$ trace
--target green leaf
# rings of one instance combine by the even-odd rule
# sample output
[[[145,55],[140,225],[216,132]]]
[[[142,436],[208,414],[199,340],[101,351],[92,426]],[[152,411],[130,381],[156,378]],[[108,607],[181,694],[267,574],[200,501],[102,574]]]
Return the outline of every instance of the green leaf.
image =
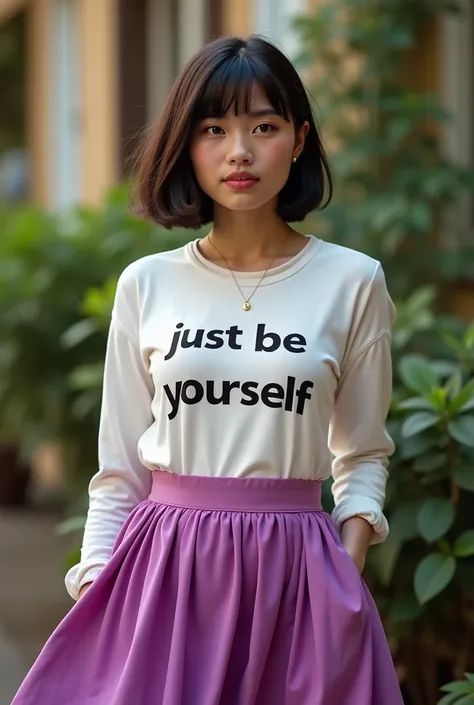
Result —
[[[438,411],[443,411],[446,407],[447,403],[448,389],[440,387],[436,387],[431,391],[427,397],[433,408]]]
[[[419,355],[411,354],[402,358],[399,367],[399,373],[402,380],[406,387],[419,394],[428,394],[438,384],[438,380],[437,376],[431,367],[427,359]]]
[[[447,388],[449,396],[454,401],[461,391],[462,387],[462,372],[458,367],[453,373],[447,383]]]
[[[389,586],[391,583],[396,565],[402,549],[402,543],[394,540],[391,534],[388,540],[381,544],[377,545],[372,549],[374,559],[373,566],[374,564],[378,576],[381,582],[385,586]]]
[[[442,698],[438,701],[437,705],[455,705],[458,699],[458,694],[449,693]]]
[[[473,684],[474,684],[474,673],[471,673],[467,672],[464,674],[467,680]],[[473,328],[473,333],[474,331],[474,326]]]
[[[433,437],[418,435],[400,439],[398,446],[398,451],[401,458],[408,460],[419,456],[434,448],[438,445],[438,441]]]
[[[453,552],[455,556],[461,558],[470,556],[474,555],[474,530],[468,530],[459,536],[455,542]]]
[[[463,465],[456,468],[453,474],[453,479],[457,485],[463,489],[474,493],[474,467]]]
[[[427,429],[437,424],[440,418],[433,412],[417,412],[406,419],[402,426],[401,432],[403,437],[409,437],[418,434]]]
[[[470,683],[463,680],[458,681],[454,681],[447,684],[441,687],[440,690],[443,692],[461,694],[472,694],[472,686]]]
[[[474,402],[474,379],[471,379],[452,399],[450,407],[453,411],[457,411],[462,408],[470,402]]]
[[[396,406],[400,410],[426,410],[433,411],[433,404],[429,401],[422,397],[412,397],[401,402]]]
[[[462,415],[451,420],[448,424],[448,430],[452,438],[462,444],[470,447],[474,447],[474,415]]]
[[[470,694],[463,697],[459,700],[455,701],[456,705],[474,705],[474,691],[471,685],[471,692]]]
[[[437,452],[429,453],[416,459],[412,468],[417,472],[423,473],[436,471],[446,466],[448,461],[446,452],[439,451]]]
[[[74,347],[81,343],[85,340],[89,338],[92,334],[97,332],[98,327],[96,321],[92,319],[83,319],[73,325],[65,331],[60,340],[61,345],[66,349]]]
[[[420,507],[420,502],[416,501],[410,501],[399,504],[390,517],[390,536],[392,540],[403,542],[410,540],[418,536],[417,518]]]
[[[449,530],[454,522],[455,517],[455,513],[453,505],[449,500],[441,498],[431,498],[424,501],[419,511],[417,524],[419,532],[426,541],[430,543],[444,536]]]
[[[474,324],[471,324],[466,331],[464,338],[464,341],[468,349],[474,348]]]
[[[453,556],[444,556],[439,553],[432,553],[425,557],[416,568],[414,582],[415,592],[421,604],[424,604],[443,591],[451,581],[454,575],[456,567],[456,562]]]

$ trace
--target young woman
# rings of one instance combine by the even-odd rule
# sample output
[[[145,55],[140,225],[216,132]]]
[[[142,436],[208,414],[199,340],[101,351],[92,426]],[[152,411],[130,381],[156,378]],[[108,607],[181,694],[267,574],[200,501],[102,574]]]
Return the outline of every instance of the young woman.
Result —
[[[66,586],[77,602],[50,638],[14,700],[16,705],[403,705],[384,631],[371,596],[361,576],[369,545],[385,540],[388,526],[382,510],[392,441],[383,428],[391,394],[390,332],[394,311],[379,263],[362,254],[297,232],[287,223],[301,220],[331,197],[331,176],[305,90],[292,64],[271,43],[252,37],[218,39],[192,58],[173,87],[162,116],[143,154],[139,184],[142,212],[160,225],[196,228],[210,223],[207,236],[174,251],[151,255],[131,264],[120,276],[109,334],[99,441],[99,469],[89,484],[90,503],[80,562],[67,573]],[[332,518],[321,509],[321,484],[333,472],[335,508]]]

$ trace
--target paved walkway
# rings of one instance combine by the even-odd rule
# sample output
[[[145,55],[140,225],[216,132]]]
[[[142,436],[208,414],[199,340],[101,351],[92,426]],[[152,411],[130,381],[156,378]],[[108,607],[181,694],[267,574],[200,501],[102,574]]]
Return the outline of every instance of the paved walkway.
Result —
[[[62,517],[55,513],[29,509],[0,509],[0,705],[10,705],[15,693],[48,637],[73,604],[64,586],[64,557],[70,539],[56,536],[53,530]]]

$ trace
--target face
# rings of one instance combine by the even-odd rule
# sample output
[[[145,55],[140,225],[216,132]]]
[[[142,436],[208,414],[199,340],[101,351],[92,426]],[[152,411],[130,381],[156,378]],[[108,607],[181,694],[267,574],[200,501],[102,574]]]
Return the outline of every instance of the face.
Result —
[[[307,122],[296,132],[294,124],[277,115],[262,90],[256,85],[253,91],[249,113],[235,116],[232,109],[223,118],[208,118],[197,124],[191,138],[190,155],[198,183],[204,192],[215,202],[215,206],[231,210],[254,210],[276,201],[289,176],[293,157],[300,155],[309,126]]]

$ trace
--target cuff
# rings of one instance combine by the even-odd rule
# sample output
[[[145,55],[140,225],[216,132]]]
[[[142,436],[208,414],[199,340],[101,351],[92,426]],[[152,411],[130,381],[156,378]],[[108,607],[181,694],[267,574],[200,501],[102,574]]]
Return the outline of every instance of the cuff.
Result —
[[[353,517],[358,516],[362,517],[372,525],[374,532],[371,542],[372,545],[382,543],[387,538],[389,531],[388,522],[379,504],[374,499],[361,495],[352,495],[343,499],[337,504],[332,513],[332,517],[339,528],[347,520]]]
[[[65,586],[70,596],[76,601],[79,599],[79,591],[84,584],[94,581],[102,570],[103,566],[91,566],[87,567],[77,564],[70,569],[66,574],[65,579]]]

